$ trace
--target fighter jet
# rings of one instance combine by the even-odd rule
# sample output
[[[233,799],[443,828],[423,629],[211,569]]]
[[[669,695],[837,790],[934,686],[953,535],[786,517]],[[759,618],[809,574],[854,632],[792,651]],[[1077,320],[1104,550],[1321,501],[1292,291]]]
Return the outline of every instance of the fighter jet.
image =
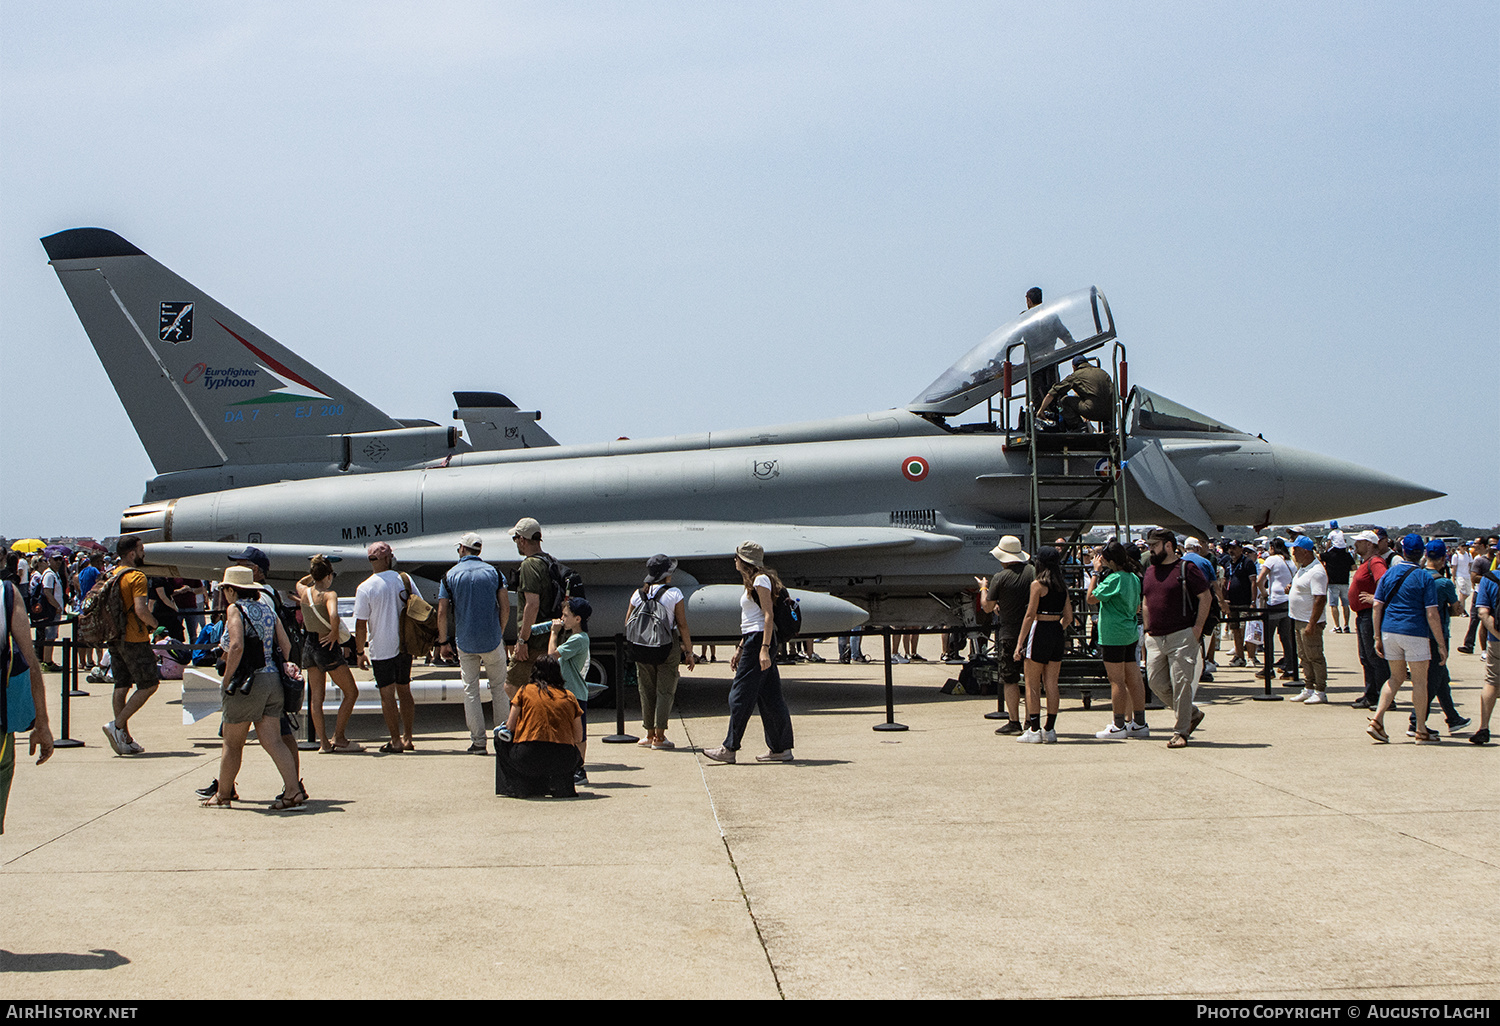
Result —
[[[584,574],[597,623],[618,624],[648,556],[664,551],[678,558],[696,636],[736,636],[739,588],[730,557],[741,540],[758,540],[785,581],[801,589],[807,633],[836,632],[857,625],[958,625],[971,605],[965,590],[995,565],[988,553],[1002,535],[1016,534],[1028,545],[1102,521],[1127,528],[1130,518],[1216,535],[1223,525],[1299,522],[1353,516],[1443,494],[1357,465],[1266,441],[1127,382],[1127,366],[1107,301],[1096,287],[1039,306],[985,338],[907,405],[860,415],[751,429],[563,446],[503,394],[455,392],[454,424],[392,418],[115,234],[99,228],[76,228],[41,240],[157,471],[140,503],[124,510],[121,531],[143,536],[149,563],[189,577],[216,575],[236,550],[253,543],[270,557],[273,578],[296,579],[319,551],[361,569],[369,542],[388,540],[405,569],[428,589],[453,561],[458,535],[474,530],[486,538],[485,558],[511,564],[509,528],[525,515],[541,521],[545,549]],[[1117,414],[1085,435],[1048,437],[1021,404],[1029,380],[1076,357],[1106,354],[1119,390]],[[1038,510],[1049,501],[1064,512],[1048,520]],[[338,578],[347,593],[362,570]],[[1080,498],[1058,499],[1071,486]]]

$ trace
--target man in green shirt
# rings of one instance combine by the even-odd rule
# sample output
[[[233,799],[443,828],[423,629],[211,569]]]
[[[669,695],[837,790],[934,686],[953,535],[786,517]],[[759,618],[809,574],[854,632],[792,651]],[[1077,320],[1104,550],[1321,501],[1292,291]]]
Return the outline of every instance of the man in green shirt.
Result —
[[[550,619],[555,597],[555,588],[549,563],[542,549],[542,532],[537,520],[527,517],[518,521],[512,532],[512,537],[523,559],[517,577],[517,604],[519,611],[517,626],[517,640],[506,675],[506,692],[512,695],[529,681],[535,660],[548,652],[547,637],[532,638],[532,629],[536,624]]]
[[[1058,404],[1062,429],[1071,432],[1087,431],[1086,421],[1098,421],[1108,426],[1114,419],[1114,386],[1110,375],[1100,367],[1092,365],[1087,356],[1081,355],[1073,359],[1074,372],[1050,389],[1037,409],[1039,420],[1054,402]]]

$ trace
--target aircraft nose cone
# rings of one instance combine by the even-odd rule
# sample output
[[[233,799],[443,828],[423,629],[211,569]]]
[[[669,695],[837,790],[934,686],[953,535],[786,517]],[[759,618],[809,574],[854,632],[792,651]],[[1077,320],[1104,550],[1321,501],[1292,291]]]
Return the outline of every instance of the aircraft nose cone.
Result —
[[[1343,460],[1285,446],[1273,446],[1274,459],[1283,482],[1283,500],[1276,514],[1276,520],[1283,523],[1302,523],[1354,516],[1443,496],[1445,493]]]

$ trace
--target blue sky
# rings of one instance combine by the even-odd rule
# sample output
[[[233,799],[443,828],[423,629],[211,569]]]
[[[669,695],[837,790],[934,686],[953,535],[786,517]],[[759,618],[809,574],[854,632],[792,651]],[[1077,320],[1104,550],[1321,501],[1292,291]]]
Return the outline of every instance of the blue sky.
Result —
[[[69,226],[110,227],[393,415],[448,421],[454,388],[505,391],[565,444],[800,420],[902,405],[988,331],[1020,310],[1029,284],[1059,294],[1094,283],[1108,295],[1138,383],[1268,439],[1378,467],[1451,494],[1378,517],[1393,524],[1451,516],[1481,526],[1500,518],[1494,449],[1500,293],[1500,6],[1493,4],[781,4],[5,3],[0,9],[0,367],[12,399],[0,411],[8,456],[0,534],[110,533],[153,471],[36,239]]]

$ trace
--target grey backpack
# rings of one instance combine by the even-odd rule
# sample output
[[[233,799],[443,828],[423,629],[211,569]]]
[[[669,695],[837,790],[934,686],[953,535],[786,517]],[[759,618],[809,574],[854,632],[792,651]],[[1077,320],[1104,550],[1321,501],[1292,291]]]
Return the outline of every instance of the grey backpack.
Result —
[[[639,594],[641,602],[633,611],[625,627],[624,635],[630,647],[632,657],[635,662],[650,665],[661,665],[667,661],[672,639],[672,625],[666,609],[658,598],[662,589],[658,586],[655,597],[651,593],[651,586],[642,586]]]

